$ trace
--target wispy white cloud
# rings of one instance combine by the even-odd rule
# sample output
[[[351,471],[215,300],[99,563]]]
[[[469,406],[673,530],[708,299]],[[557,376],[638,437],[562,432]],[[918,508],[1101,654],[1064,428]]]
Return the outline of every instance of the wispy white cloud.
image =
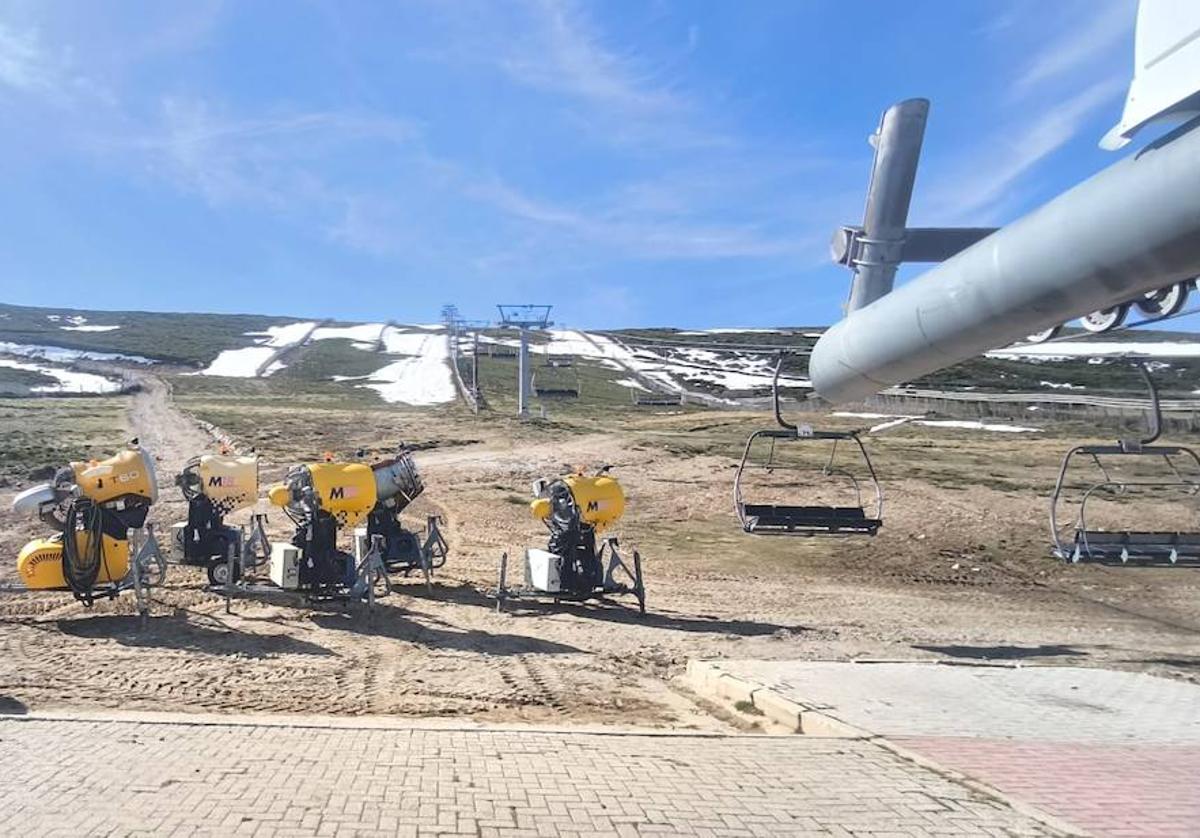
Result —
[[[1100,110],[1111,107],[1115,118],[1128,79],[1128,62],[1121,57],[1121,49],[1130,44],[1136,9],[1132,0],[1087,1],[1051,5],[1031,4],[1018,11],[1006,10],[988,29],[996,48],[1011,55],[1007,95],[998,96],[990,112],[991,122],[983,141],[946,161],[931,161],[923,167],[933,176],[932,184],[916,192],[914,214],[928,223],[990,225],[1009,221],[1012,210],[1026,204],[1033,173],[1049,158],[1075,139],[1086,126],[1094,126]],[[1028,46],[1031,41],[1039,46],[1031,51]]]
[[[328,192],[323,166],[358,143],[373,142],[394,145],[408,142],[418,134],[413,124],[397,119],[375,115],[330,111],[283,113],[269,116],[231,117],[204,101],[169,98],[162,103],[162,125],[156,132],[135,139],[130,145],[139,152],[147,153],[181,186],[196,191],[212,204],[248,201],[284,208],[292,207],[297,197],[318,198]]]
[[[710,259],[771,257],[796,252],[800,246],[794,237],[776,234],[760,225],[745,221],[722,222],[705,218],[684,218],[646,210],[619,200],[603,200],[593,207],[571,206],[532,196],[496,178],[469,187],[467,194],[515,219],[555,233],[557,237],[570,236],[569,246],[603,248],[609,257],[631,259]]]
[[[519,83],[634,112],[655,114],[682,109],[684,102],[663,84],[652,67],[630,55],[623,55],[607,47],[587,15],[570,0],[533,0],[530,4],[534,29],[531,37],[516,40],[510,52],[499,59],[499,66]]]
[[[922,213],[937,224],[993,224],[1004,219],[998,217],[1015,188],[1037,165],[1062,148],[1078,134],[1084,124],[1103,106],[1117,100],[1124,87],[1124,77],[1114,76],[1091,85],[1065,101],[1054,103],[1031,118],[1015,120],[995,135],[995,139],[956,164],[946,168],[929,189],[917,194]]]
[[[525,0],[512,4],[441,4],[435,9],[450,26],[447,42],[410,50],[409,55],[459,69],[471,66],[484,66],[515,86],[554,98],[560,109],[549,118],[569,125],[582,143],[615,146],[644,151],[672,148],[728,147],[734,141],[705,110],[700,98],[686,89],[674,61],[661,55],[650,56],[626,47],[617,47],[586,6],[573,0]],[[693,27],[681,34],[677,59],[695,48],[698,30]]]
[[[1077,73],[1109,64],[1111,50],[1127,42],[1131,45],[1135,14],[1134,3],[1122,0],[1118,2],[1090,2],[1075,10],[1082,13],[1068,15],[1060,33],[1035,54],[1022,74],[1013,82],[1012,90],[1015,95],[1025,95],[1040,87],[1065,78],[1069,81]]]
[[[58,70],[40,42],[36,31],[20,31],[0,21],[0,84],[25,92],[54,89]]]
[[[6,89],[27,95],[53,105],[61,105],[81,96],[92,98],[108,98],[109,94],[93,80],[80,73],[74,65],[70,50],[47,43],[38,28],[21,28],[0,19],[0,94]]]

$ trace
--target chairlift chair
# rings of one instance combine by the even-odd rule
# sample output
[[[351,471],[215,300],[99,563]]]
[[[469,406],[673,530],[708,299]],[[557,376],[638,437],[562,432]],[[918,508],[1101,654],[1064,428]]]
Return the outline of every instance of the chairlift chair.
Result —
[[[580,378],[577,370],[572,367],[562,371],[555,367],[547,365],[542,370],[533,372],[531,379],[531,386],[535,395],[540,399],[576,399],[580,397],[581,391]]]
[[[1070,563],[1087,562],[1112,565],[1181,565],[1200,566],[1200,529],[1163,530],[1098,527],[1095,516],[1089,518],[1089,501],[1148,498],[1159,499],[1168,493],[1195,501],[1200,495],[1200,456],[1191,448],[1179,445],[1154,445],[1161,433],[1161,410],[1156,387],[1144,364],[1136,363],[1150,394],[1150,408],[1147,437],[1140,439],[1123,439],[1109,445],[1082,445],[1070,449],[1063,459],[1050,503],[1050,521],[1054,555]],[[1080,460],[1092,462],[1101,478],[1087,485],[1079,496],[1077,509],[1072,517],[1062,514],[1068,505],[1068,475]],[[1132,463],[1159,463],[1164,469],[1160,478],[1136,476],[1129,478],[1113,473],[1114,460]]]
[[[882,525],[882,489],[868,452],[856,431],[823,431],[787,422],[782,417],[779,388],[779,378],[783,360],[782,355],[775,368],[772,386],[775,417],[779,427],[755,431],[748,439],[734,480],[734,498],[737,515],[744,532],[763,535],[823,536],[874,536]],[[846,505],[801,505],[747,502],[743,493],[743,478],[749,468],[761,468],[771,475],[777,470],[814,471],[822,477],[845,480],[852,502]],[[824,465],[818,469],[787,464],[776,459],[777,446],[792,443],[829,443],[830,454]],[[864,502],[863,484],[853,472],[837,465],[838,447],[849,447],[861,459],[873,499],[868,507]],[[760,465],[752,465],[751,458],[756,444],[765,439],[769,446],[766,460]]]
[[[631,400],[635,407],[661,407],[680,406],[683,402],[682,394],[678,392],[667,393],[655,391],[640,391],[635,388],[630,388]]]

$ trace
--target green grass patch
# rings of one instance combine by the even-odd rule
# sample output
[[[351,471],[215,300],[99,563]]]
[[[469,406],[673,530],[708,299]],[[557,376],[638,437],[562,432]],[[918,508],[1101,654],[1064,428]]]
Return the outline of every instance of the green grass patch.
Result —
[[[245,336],[245,332],[263,330],[270,326],[293,322],[299,319],[256,315],[168,313],[124,311],[97,311],[77,309],[55,309],[0,305],[0,340],[28,344],[44,344],[68,348],[137,355],[189,366],[206,366],[221,350],[253,345],[253,338]],[[106,332],[79,332],[61,328],[70,325],[67,317],[86,317],[88,325],[118,325],[119,329]],[[50,320],[49,316],[59,317],[58,321]]]
[[[127,397],[95,397],[91,398],[44,398],[34,399],[0,398],[0,481],[20,484],[29,482],[31,471],[48,466],[56,468],[71,461],[109,456],[127,441],[128,431],[125,419]]]

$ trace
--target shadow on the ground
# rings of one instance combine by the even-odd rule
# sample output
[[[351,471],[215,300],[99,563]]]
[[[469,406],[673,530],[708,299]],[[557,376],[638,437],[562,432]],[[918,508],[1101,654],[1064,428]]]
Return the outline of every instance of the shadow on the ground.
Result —
[[[979,660],[1016,660],[1047,657],[1060,657],[1064,656],[1085,657],[1090,653],[1069,646],[1061,645],[1018,646],[1008,645],[978,646],[956,645],[924,645],[914,644],[912,648],[919,650],[932,652],[955,658]]]
[[[789,625],[713,617],[703,615],[687,616],[666,612],[649,610],[642,616],[636,607],[614,599],[596,601],[555,603],[551,600],[522,599],[517,601],[507,600],[503,610],[519,615],[523,612],[538,614],[566,613],[575,616],[602,621],[684,632],[751,637],[779,634],[783,635],[800,634],[811,631],[811,627],[796,624]]]
[[[1127,660],[1126,662],[1143,664],[1160,665],[1179,668],[1200,669],[1200,657],[1195,656],[1177,655],[1137,658]]]
[[[479,631],[471,629],[457,629],[442,621],[423,616],[419,622],[406,615],[401,609],[378,604],[372,614],[360,609],[344,613],[313,613],[310,618],[314,624],[326,629],[351,632],[367,636],[382,637],[415,643],[432,649],[474,652],[497,656],[508,656],[530,654],[568,654],[584,652],[578,647],[523,635]]]
[[[519,616],[523,614],[549,615],[562,613],[595,620],[688,632],[733,635],[746,637],[770,635],[778,633],[799,634],[811,631],[810,627],[799,625],[785,625],[744,620],[726,620],[705,615],[687,616],[650,610],[644,615],[639,614],[632,596],[580,602],[565,600],[557,604],[550,598],[528,597],[505,600],[502,611]],[[450,585],[434,582],[432,594],[422,585],[408,588],[396,585],[395,590],[418,599],[484,607],[496,609],[496,598],[468,583]]]
[[[5,694],[0,694],[0,715],[24,715],[28,713],[28,708],[24,703],[13,697]]]
[[[139,618],[132,615],[97,615],[82,619],[63,619],[57,621],[57,627],[63,634],[86,639],[111,639],[124,646],[136,648],[161,648],[215,655],[242,655],[253,658],[264,658],[284,654],[331,656],[333,652],[318,644],[282,634],[262,634],[242,632],[224,626],[218,622],[215,627],[203,626],[178,615],[151,618],[145,628],[141,628]]]
[[[401,584],[394,578],[392,588],[395,593],[411,596],[415,599],[495,608],[495,599],[472,584],[466,583],[449,584],[434,580],[430,591],[423,583],[418,581],[418,576],[400,577]]]

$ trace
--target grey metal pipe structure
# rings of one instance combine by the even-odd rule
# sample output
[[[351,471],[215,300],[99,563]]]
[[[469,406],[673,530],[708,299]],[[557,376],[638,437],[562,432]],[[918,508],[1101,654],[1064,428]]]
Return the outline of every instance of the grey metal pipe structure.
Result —
[[[816,394],[834,403],[859,400],[889,386],[905,382],[1013,342],[1032,333],[1200,274],[1200,126],[1190,123],[1101,172],[1024,217],[999,230],[893,292],[854,312],[828,330],[812,350],[809,371]]]
[[[887,108],[872,140],[875,152],[862,228],[857,234],[857,247],[851,263],[855,273],[848,304],[848,311],[855,311],[873,302],[891,291],[904,240],[908,212],[911,201],[930,102],[924,99],[909,99]]]
[[[527,328],[521,327],[519,333],[518,382],[518,417],[528,417],[531,388],[531,369],[529,355],[529,332]]]

